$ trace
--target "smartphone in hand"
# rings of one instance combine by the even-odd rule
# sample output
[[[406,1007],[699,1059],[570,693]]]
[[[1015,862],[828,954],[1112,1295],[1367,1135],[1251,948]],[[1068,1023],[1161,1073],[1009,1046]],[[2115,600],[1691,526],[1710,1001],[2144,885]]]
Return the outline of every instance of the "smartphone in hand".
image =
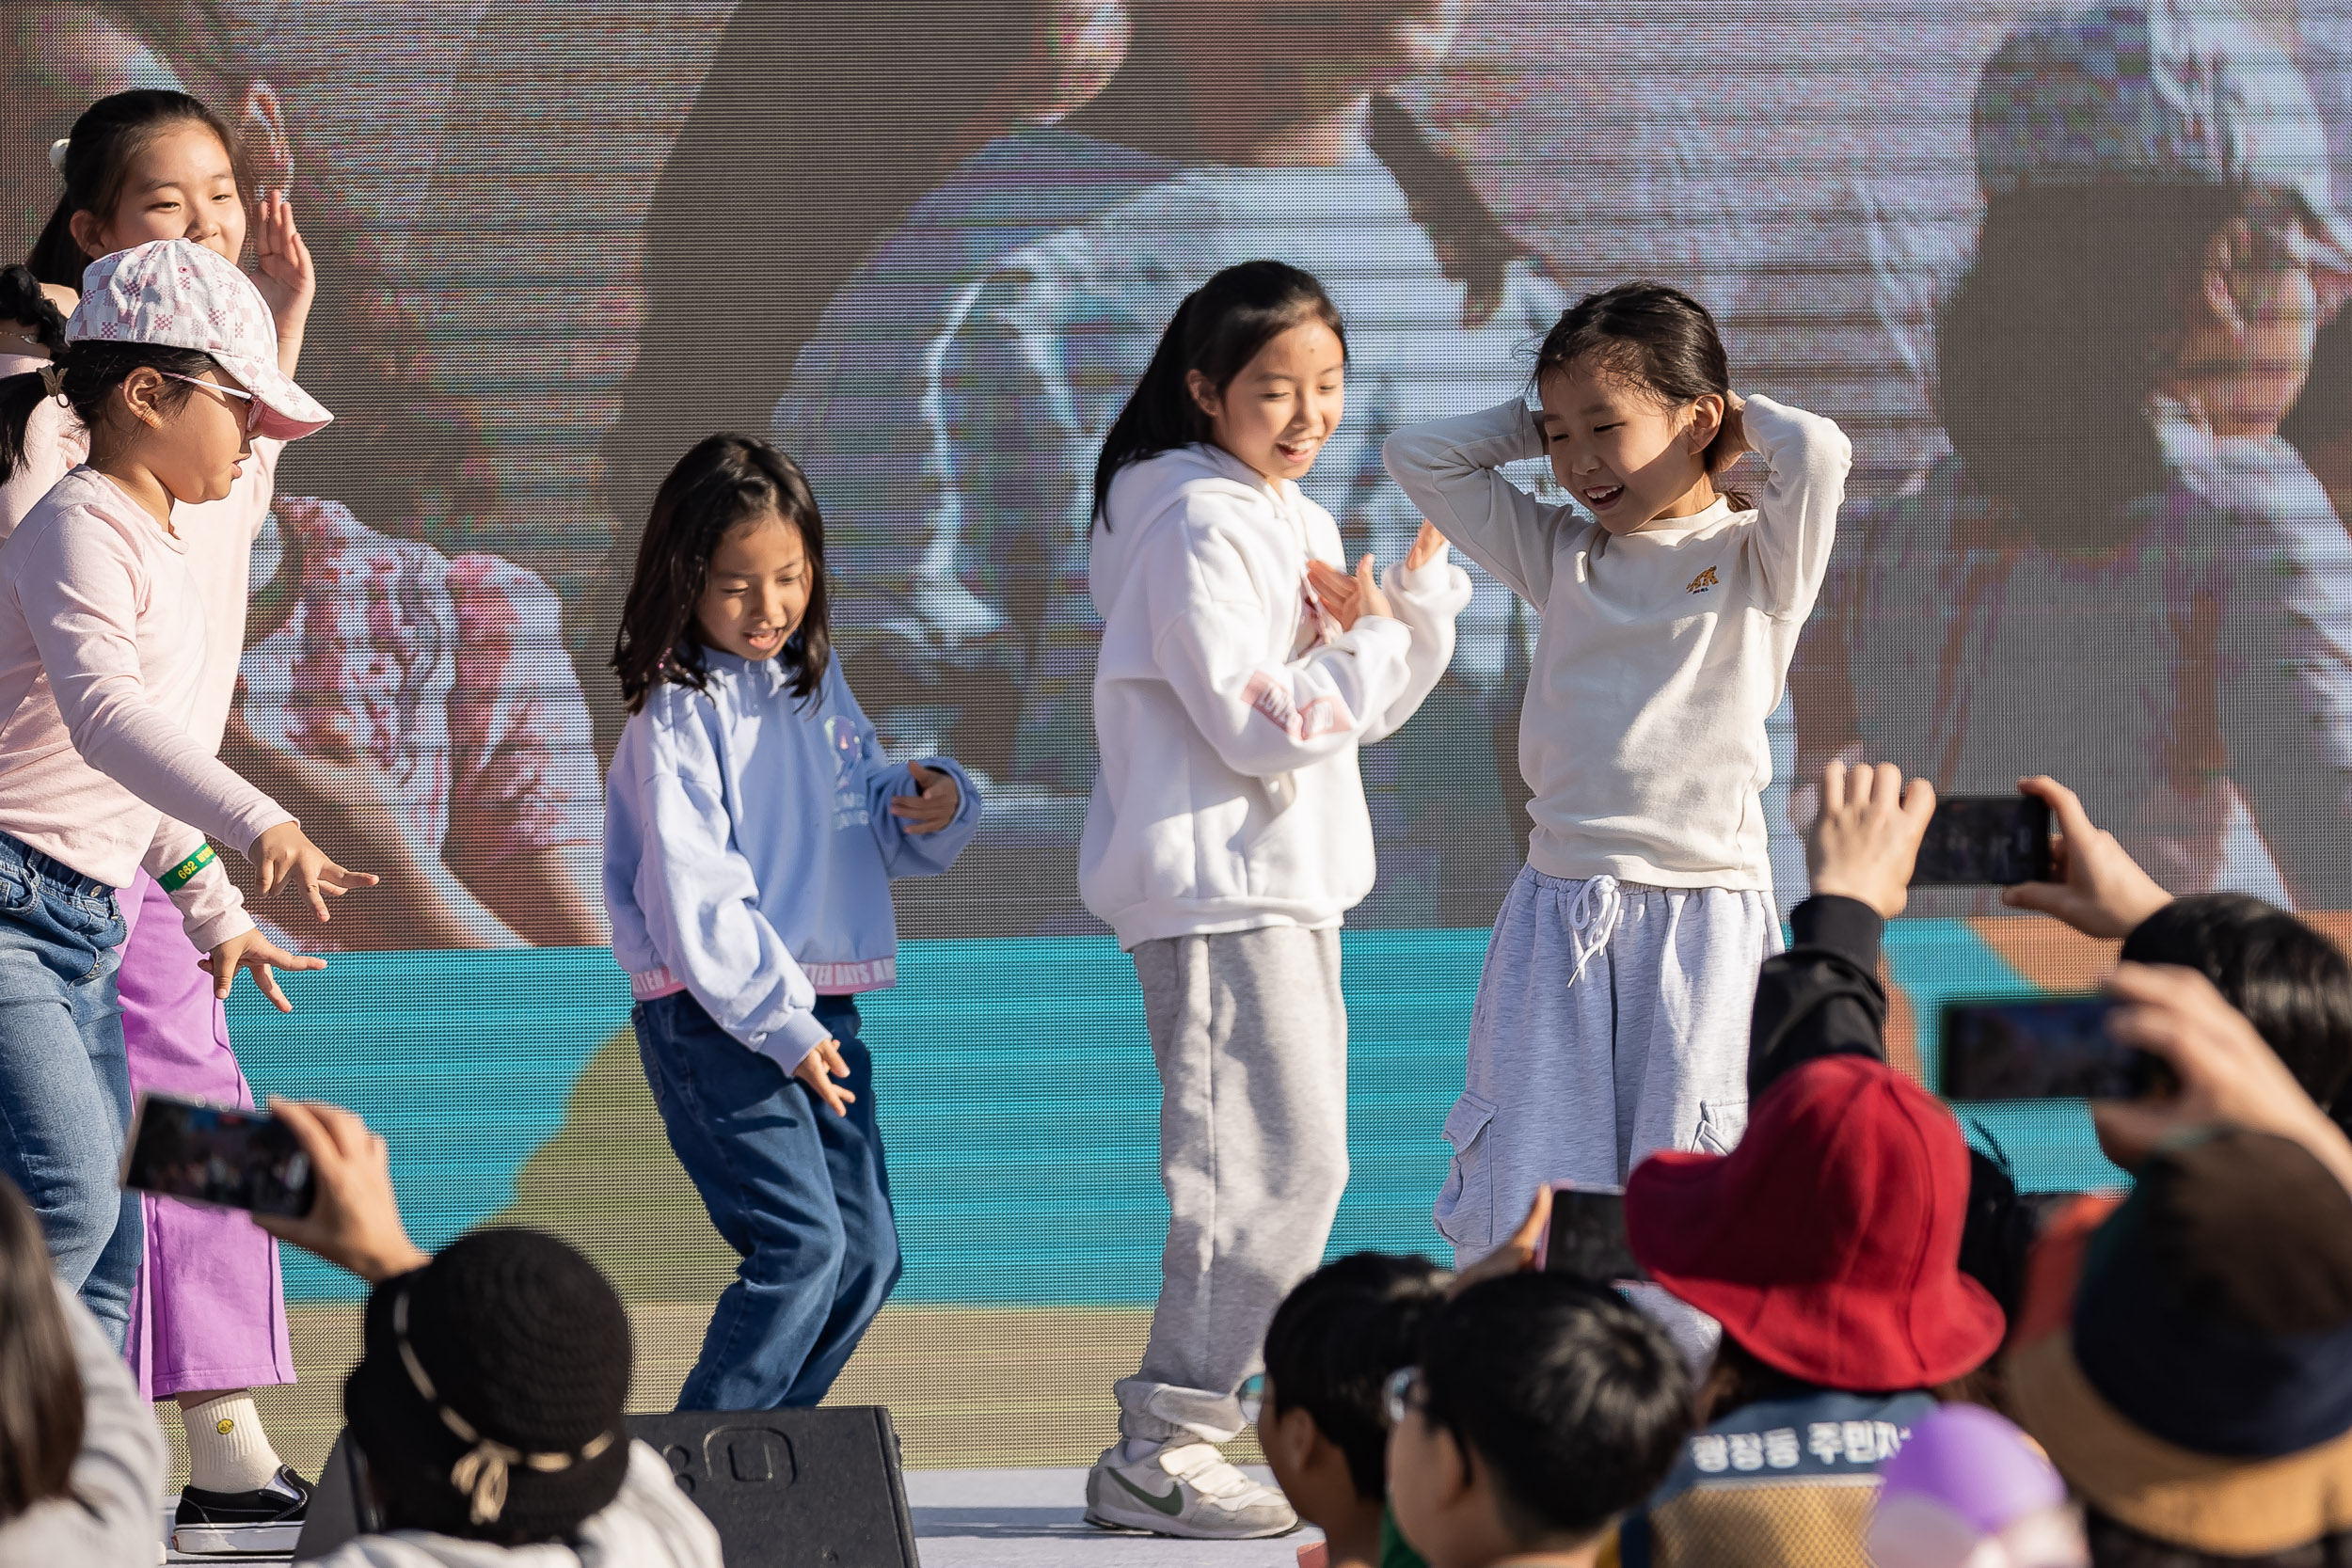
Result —
[[[1919,847],[1910,885],[2010,885],[2055,879],[2048,803],[2033,797],[2014,795],[1988,797],[1955,796],[1939,800]]]
[[[1537,1268],[1547,1272],[1560,1273],[1585,1283],[1599,1285],[1645,1280],[1649,1277],[1632,1254],[1626,1233],[1623,1192],[1617,1188],[1582,1187],[1570,1183],[1553,1183],[1550,1222],[1538,1244]]]
[[[288,1126],[264,1112],[220,1106],[152,1092],[141,1095],[126,1146],[120,1182],[124,1187],[207,1205],[288,1217],[307,1216],[316,1196],[309,1156]]]
[[[2133,1100],[2157,1090],[2169,1081],[2169,1073],[2154,1056],[2112,1038],[2106,1022],[2115,1005],[2102,997],[1946,1004],[1941,1015],[1938,1091],[1951,1101],[2019,1101],[2055,1099]]]

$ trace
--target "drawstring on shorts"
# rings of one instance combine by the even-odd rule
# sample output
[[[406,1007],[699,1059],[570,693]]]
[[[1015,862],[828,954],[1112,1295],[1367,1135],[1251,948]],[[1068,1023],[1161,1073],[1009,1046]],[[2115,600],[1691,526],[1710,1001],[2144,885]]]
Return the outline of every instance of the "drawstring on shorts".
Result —
[[[1576,961],[1569,984],[1571,988],[1581,978],[1589,962],[1605,949],[1620,921],[1624,903],[1617,879],[1604,874],[1585,879],[1578,888],[1570,903],[1568,912],[1571,940]]]

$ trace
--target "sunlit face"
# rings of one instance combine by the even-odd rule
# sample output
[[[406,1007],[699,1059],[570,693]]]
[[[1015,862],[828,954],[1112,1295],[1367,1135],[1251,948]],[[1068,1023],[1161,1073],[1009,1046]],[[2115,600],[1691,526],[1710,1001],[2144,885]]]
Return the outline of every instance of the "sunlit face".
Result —
[[[38,4],[0,8],[0,76],[8,86],[0,94],[0,144],[25,153],[0,162],[0,248],[12,257],[24,256],[56,207],[61,185],[42,156],[53,141],[69,135],[77,117],[97,99],[133,88],[188,90],[180,74],[146,42],[83,6]]]
[[[151,139],[132,158],[113,214],[92,215],[76,229],[77,237],[93,259],[156,240],[186,238],[236,262],[243,254],[246,214],[229,152],[216,135],[199,121],[172,124]]]
[[[1323,447],[1338,428],[1344,411],[1345,352],[1338,334],[1318,319],[1285,329],[1268,341],[1220,393],[1200,372],[1190,372],[1191,391],[1210,423],[1210,439],[1269,480],[1299,482],[1311,472]]]
[[[1645,388],[1586,358],[1545,374],[1539,383],[1540,420],[1555,477],[1611,533],[1625,534],[1704,511],[1716,498],[1702,454],[1722,424],[1723,399],[1710,395],[1687,404],[1669,404]]]
[[[779,515],[771,514],[741,522],[725,535],[711,556],[706,584],[696,607],[697,626],[705,645],[753,661],[771,659],[780,653],[807,610],[813,590],[813,577],[800,529]]]
[[[172,395],[187,394],[176,406],[157,407],[155,424],[141,420],[128,405],[138,388],[157,373],[139,372],[109,402],[107,434],[119,441],[125,434],[136,443],[135,460],[154,474],[179,504],[196,505],[227,498],[251,450],[246,426],[251,406],[249,401],[215,388],[241,388],[235,378],[216,366],[205,371],[194,387],[179,381],[161,381]]]

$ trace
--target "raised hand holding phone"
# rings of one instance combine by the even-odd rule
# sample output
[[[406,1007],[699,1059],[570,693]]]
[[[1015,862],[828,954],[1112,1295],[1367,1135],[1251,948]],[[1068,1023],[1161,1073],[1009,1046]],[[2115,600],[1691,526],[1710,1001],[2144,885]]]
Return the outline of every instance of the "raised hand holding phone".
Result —
[[[2020,779],[2020,791],[2045,803],[2059,832],[2052,846],[2052,880],[2027,881],[2003,890],[2002,900],[2007,906],[2047,913],[2086,935],[2107,939],[2122,938],[2172,899],[2123,849],[2113,834],[2094,825],[2074,791],[2046,775]]]
[[[834,1080],[847,1080],[850,1070],[835,1040],[829,1038],[807,1052],[793,1070],[793,1075],[808,1086],[812,1093],[838,1117],[845,1117],[857,1097]]]
[[[1869,906],[1883,918],[1892,919],[1904,910],[1920,843],[1935,809],[1935,791],[1924,778],[1906,781],[1893,764],[1849,766],[1834,759],[1824,768],[1820,789],[1820,809],[1805,837],[1813,895],[1851,897]]]

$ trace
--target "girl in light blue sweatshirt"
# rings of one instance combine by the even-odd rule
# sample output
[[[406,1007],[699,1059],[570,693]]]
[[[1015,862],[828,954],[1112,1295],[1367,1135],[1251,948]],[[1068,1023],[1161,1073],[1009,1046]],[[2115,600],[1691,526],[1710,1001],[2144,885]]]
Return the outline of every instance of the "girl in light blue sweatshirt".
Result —
[[[899,766],[886,760],[830,648],[822,518],[799,465],[762,441],[725,434],[705,439],[681,459],[655,496],[612,658],[630,714],[609,772],[603,877],[616,958],[631,977],[640,1055],[672,1145],[721,1234],[744,1259],[718,1305],[678,1408],[727,1410],[814,1405],[821,1400],[899,1275],[900,1259],[855,995],[895,983],[896,935],[889,879],[945,871],[975,832],[982,803],[961,768],[945,757]]]

